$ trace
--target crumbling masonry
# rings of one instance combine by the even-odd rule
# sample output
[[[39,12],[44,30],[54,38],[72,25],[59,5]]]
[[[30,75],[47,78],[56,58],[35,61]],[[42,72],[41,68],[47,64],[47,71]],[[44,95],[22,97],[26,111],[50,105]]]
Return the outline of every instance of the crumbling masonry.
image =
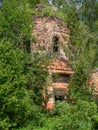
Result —
[[[34,35],[37,42],[35,43],[31,43],[30,49],[31,47],[31,53],[33,53],[35,51],[47,52],[53,60],[53,61],[50,66],[47,67],[47,70],[49,74],[49,76],[47,80],[47,91],[48,99],[45,107],[50,110],[54,108],[54,103],[55,105],[56,100],[63,100],[67,91],[68,91],[68,84],[70,77],[71,74],[73,74],[73,72],[71,68],[69,67],[68,63],[68,59],[63,49],[63,46],[65,46],[67,47],[69,40],[69,31],[65,25],[65,22],[57,18],[45,17],[41,17],[37,18],[37,17],[33,19],[34,24],[33,35]]]

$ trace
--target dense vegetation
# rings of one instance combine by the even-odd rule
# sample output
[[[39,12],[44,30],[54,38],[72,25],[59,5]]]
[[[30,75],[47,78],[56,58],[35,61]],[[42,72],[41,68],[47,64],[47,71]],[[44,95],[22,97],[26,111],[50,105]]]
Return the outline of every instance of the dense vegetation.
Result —
[[[87,81],[90,77],[92,70],[98,67],[98,12],[98,0],[82,0],[78,1],[66,0],[46,0],[1,0],[0,9],[0,130],[98,130],[98,105],[92,92],[94,91],[89,91],[89,87]],[[64,48],[67,53],[68,53],[70,65],[71,65],[75,73],[72,77],[69,85],[70,91],[69,96],[75,99],[74,103],[70,103],[66,101],[58,101],[55,105],[55,109],[52,111],[45,111],[42,106],[42,91],[46,81],[47,76],[47,72],[41,68],[43,64],[47,65],[46,60],[49,61],[48,55],[43,55],[39,56],[38,54],[31,54],[25,51],[23,53],[21,45],[24,41],[35,40],[32,34],[33,24],[32,17],[36,4],[42,2],[46,8],[43,10],[45,11],[44,15],[47,16],[56,17],[56,15],[61,18],[65,20],[70,31],[70,37],[69,48]],[[51,11],[50,6],[55,5],[60,11],[55,14]],[[47,5],[49,2],[51,5]],[[32,63],[30,62],[33,58]]]

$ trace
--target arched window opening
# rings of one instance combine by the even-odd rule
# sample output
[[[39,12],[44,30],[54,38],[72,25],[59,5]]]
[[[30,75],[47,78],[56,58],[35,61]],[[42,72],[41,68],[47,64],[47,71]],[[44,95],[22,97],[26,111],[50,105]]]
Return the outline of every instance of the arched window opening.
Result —
[[[53,39],[53,51],[54,53],[58,52],[59,48],[59,38],[56,36],[54,36]]]

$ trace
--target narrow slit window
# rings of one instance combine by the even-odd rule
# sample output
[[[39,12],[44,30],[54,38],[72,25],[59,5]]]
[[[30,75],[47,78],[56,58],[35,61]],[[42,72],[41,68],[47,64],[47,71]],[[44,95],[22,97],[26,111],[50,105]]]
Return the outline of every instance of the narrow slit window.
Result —
[[[24,43],[25,47],[25,51],[28,53],[32,52],[31,51],[30,42],[30,40],[25,40]]]
[[[54,53],[58,52],[59,48],[59,39],[56,35],[54,38],[53,36],[53,51]]]

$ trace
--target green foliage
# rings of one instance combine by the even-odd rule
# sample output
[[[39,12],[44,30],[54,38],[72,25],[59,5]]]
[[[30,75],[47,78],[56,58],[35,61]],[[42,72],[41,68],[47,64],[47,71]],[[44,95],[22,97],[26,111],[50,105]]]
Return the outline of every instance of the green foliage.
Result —
[[[95,102],[91,91],[89,91],[89,86],[87,85],[87,81],[90,75],[92,69],[97,66],[97,44],[98,40],[97,35],[98,30],[97,29],[97,11],[97,3],[86,0],[86,4],[84,1],[82,16],[85,23],[79,21],[79,13],[76,9],[76,1],[73,2],[69,1],[69,2],[58,0],[54,0],[53,3],[57,8],[58,6],[60,10],[52,6],[52,7],[42,3],[42,7],[39,6],[38,12],[35,11],[36,4],[42,2],[46,2],[46,0],[22,0],[18,1],[14,0],[5,0],[0,10],[0,64],[0,129],[3,130],[39,130],[88,130],[97,129],[98,119],[98,115],[97,106]],[[71,77],[71,81],[69,85],[70,89],[69,97],[75,100],[75,101],[72,105],[66,101],[57,101],[55,105],[55,110],[48,112],[43,110],[42,105],[42,91],[44,88],[46,82],[47,74],[46,70],[44,69],[49,63],[49,58],[48,54],[40,53],[31,53],[33,54],[24,53],[19,49],[19,45],[25,40],[32,39],[30,40],[37,43],[37,39],[32,35],[32,15],[41,16],[45,16],[56,17],[65,21],[67,21],[67,25],[70,30],[70,35],[69,48],[65,49],[66,52],[68,52],[70,63],[75,73],[75,75]],[[88,28],[92,25],[93,34],[91,33]]]
[[[28,2],[30,5],[30,6],[34,8],[36,5],[37,4],[42,3],[46,3],[46,0],[28,0]]]
[[[71,95],[69,95],[77,99],[78,98],[88,100],[92,98],[91,93],[93,93],[89,91],[89,86],[87,85],[87,81],[90,77],[90,73],[91,74],[93,69],[98,65],[96,63],[97,59],[97,41],[98,41],[94,34],[89,32],[89,28],[84,23],[79,21],[78,13],[75,7],[71,7],[73,6],[71,5],[64,10],[63,8],[64,12],[66,9],[67,13],[67,18],[68,26],[70,30],[70,41],[67,49],[65,46],[65,51],[67,54],[69,58],[69,62],[75,73],[75,74],[76,75],[72,76],[71,81],[69,87],[70,87]]]
[[[93,102],[91,102],[79,100],[78,101],[77,103],[72,105],[73,104],[69,104],[65,101],[61,102],[59,100],[56,104],[55,111],[51,113],[52,112],[48,113],[47,114],[46,118],[45,118],[45,114],[43,119],[48,119],[47,120],[43,120],[44,122],[42,126],[32,127],[32,124],[32,123],[29,124],[27,128],[19,129],[22,130],[32,130],[33,127],[34,130],[92,130],[94,128],[94,124],[98,122],[95,121],[95,119],[97,120],[98,119],[97,108],[96,104]]]
[[[71,78],[71,81],[69,85],[70,91],[69,96],[76,101],[76,104],[71,106],[75,107],[74,106],[78,108],[73,111],[73,112],[77,111],[77,113],[81,113],[82,111],[79,104],[81,104],[83,105],[83,107],[84,111],[89,113],[89,112],[85,106],[81,103],[83,103],[88,106],[89,109],[91,102],[92,101],[94,100],[94,96],[92,96],[93,91],[91,91],[90,86],[87,85],[87,82],[91,75],[92,71],[97,65],[97,44],[98,40],[96,36],[96,33],[91,33],[89,30],[89,24],[85,25],[85,23],[79,21],[78,14],[78,13],[75,8],[70,5],[70,7],[67,7],[67,18],[68,26],[70,29],[70,38],[69,49],[67,48],[65,48],[65,52],[67,52],[69,56],[69,59],[71,66],[73,69],[75,73]],[[73,124],[70,126],[74,126],[72,127],[68,126],[67,130],[68,129],[80,129],[78,130],[92,129],[94,128],[94,124],[93,123],[97,124],[98,123],[96,119],[94,119],[95,122],[91,121],[93,120],[93,115],[92,113],[92,117],[86,116],[82,114],[79,114],[79,115],[80,119],[78,119],[77,118],[76,114],[73,114],[72,119],[71,117],[70,123],[73,119]],[[97,117],[98,119],[98,116],[97,107],[95,103],[91,105],[93,106],[96,107],[96,113]],[[74,118],[75,115],[76,116],[77,122]],[[81,118],[81,115],[83,115],[82,120]],[[64,12],[66,9],[64,10],[63,8]],[[74,122],[75,120],[75,124]],[[62,127],[61,129],[63,129]],[[71,7],[73,8],[70,8]],[[79,108],[78,106],[79,105]]]
[[[58,10],[58,8],[49,6],[45,6],[44,11],[44,16],[49,16],[54,18],[55,17],[56,17],[65,21],[66,19],[66,18],[62,11]]]
[[[93,27],[96,20],[97,22],[98,18],[98,1],[94,0],[93,1],[91,0],[85,0],[83,3],[82,9],[82,13],[83,19],[87,25],[88,25],[90,30],[93,31],[94,31]]]
[[[27,75],[28,80],[27,89],[28,89],[34,93],[30,94],[32,95],[33,100],[35,103],[36,104],[42,106],[42,101],[43,103],[42,96],[42,92],[44,88],[44,87],[46,84],[46,79],[48,74],[47,74],[46,70],[43,69],[42,66],[46,67],[49,63],[49,61],[47,61],[48,57],[47,55],[43,54],[40,55],[39,53],[33,53],[31,56],[31,61],[26,68],[26,72],[28,72]]]
[[[79,33],[75,35],[72,35],[71,40],[71,45],[72,43],[71,47],[72,49],[70,55],[70,59],[73,63],[72,62],[74,70],[76,71],[76,69],[82,65],[82,69],[86,71],[88,71],[92,69],[93,67],[94,69],[96,55],[97,49],[97,39],[95,39],[95,38],[92,34],[88,33],[88,31],[85,27],[84,25],[80,24],[78,31],[79,29]]]
[[[1,116],[0,123],[0,128],[3,130],[16,127],[24,126],[28,124],[31,119],[32,121],[32,125],[34,125],[33,128],[36,126],[40,126],[44,123],[44,119],[45,117],[42,111],[42,91],[45,84],[47,75],[46,71],[41,68],[41,64],[42,65],[46,66],[42,63],[47,59],[47,55],[45,58],[45,55],[38,56],[38,54],[33,54],[32,59],[33,60],[32,63],[27,63],[28,59],[28,57],[21,52],[17,47],[17,49],[15,48],[14,47],[12,43],[6,41],[6,39],[0,41],[0,59],[3,59],[1,60],[0,61],[0,104],[1,102],[0,109],[0,118]]]
[[[0,123],[0,129],[5,130],[6,128],[6,130],[12,127],[17,126],[23,125],[27,123],[30,116],[32,112],[32,105],[30,97],[28,92],[26,89],[26,84],[27,80],[25,75],[23,74],[24,72],[24,66],[23,55],[18,49],[14,49],[10,42],[9,42],[5,40],[1,40],[0,43],[0,105],[0,118],[1,116]]]
[[[42,16],[49,17],[50,15],[51,18],[55,18],[55,17],[65,21],[66,23],[66,15],[63,14],[63,12],[54,6],[52,7],[46,4],[43,4],[42,8],[40,4],[38,8],[37,6],[37,11],[36,13],[35,8],[33,8],[32,13],[32,15],[36,16],[35,15],[38,17],[44,17]]]
[[[75,130],[73,129],[78,130],[92,130],[93,126],[93,122],[92,120],[94,115],[96,115],[97,111],[97,107],[95,103],[93,102],[83,101],[79,100],[76,104],[72,105],[68,104],[63,102],[60,106],[60,104],[57,105],[59,106],[56,111],[60,113],[58,113],[58,118],[57,120],[55,119],[56,122],[55,123],[56,125],[52,128],[55,130],[66,130],[68,129]]]
[[[20,43],[25,39],[29,39],[31,35],[32,23],[31,11],[29,9],[28,3],[25,3],[25,0],[21,0],[20,2],[15,0],[11,2],[11,1],[6,0],[6,1],[0,11],[1,20],[0,25],[0,37],[4,40],[0,40],[0,129],[4,130],[6,129],[7,130],[27,125],[32,119],[33,128],[38,125],[41,126],[41,125],[44,121],[40,118],[42,115],[42,119],[44,115],[42,111],[42,90],[45,84],[45,80],[47,76],[47,73],[43,70],[41,66],[43,65],[46,66],[42,63],[48,58],[44,54],[40,56],[37,54],[33,54],[31,57],[30,55],[19,50]],[[32,39],[34,42],[34,36]]]
[[[32,18],[30,12],[29,6],[28,4],[23,2],[22,0],[20,1],[15,0],[11,1],[12,0],[6,0],[3,5],[0,11],[0,38],[5,37],[6,37],[6,38],[11,40],[17,44],[18,44],[23,41],[24,36],[25,37],[29,37],[30,38],[32,26]]]

